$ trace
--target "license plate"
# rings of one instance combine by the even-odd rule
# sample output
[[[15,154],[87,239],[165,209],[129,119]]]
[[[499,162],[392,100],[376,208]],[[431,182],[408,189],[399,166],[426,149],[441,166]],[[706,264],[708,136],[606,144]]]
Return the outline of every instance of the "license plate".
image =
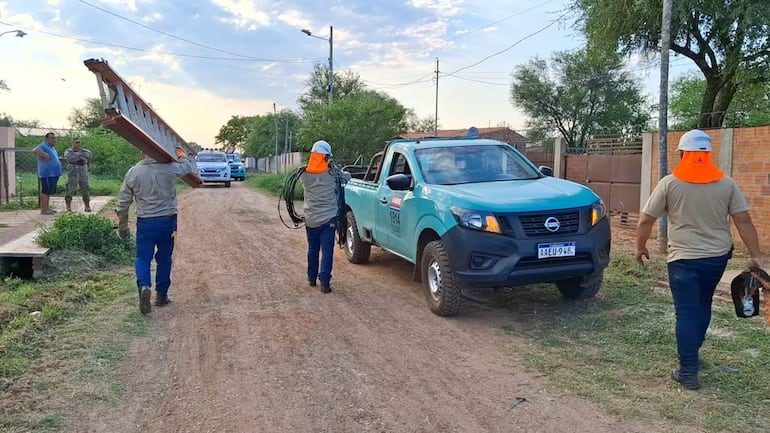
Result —
[[[538,244],[538,259],[558,257],[562,257],[575,256],[575,242],[562,242],[560,243]]]

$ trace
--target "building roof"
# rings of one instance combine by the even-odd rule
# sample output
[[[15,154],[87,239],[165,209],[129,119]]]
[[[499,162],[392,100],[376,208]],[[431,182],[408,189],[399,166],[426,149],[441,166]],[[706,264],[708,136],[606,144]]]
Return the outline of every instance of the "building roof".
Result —
[[[76,133],[78,132],[70,129],[60,128],[42,128],[20,127],[14,127],[17,135],[25,136],[40,137],[44,137],[48,132],[52,132],[58,136],[67,136],[72,133]]]

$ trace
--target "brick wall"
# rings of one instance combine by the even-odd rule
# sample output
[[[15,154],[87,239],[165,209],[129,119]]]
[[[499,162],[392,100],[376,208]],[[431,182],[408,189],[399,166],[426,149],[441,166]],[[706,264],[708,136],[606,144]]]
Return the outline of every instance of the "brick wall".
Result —
[[[750,213],[758,231],[762,249],[765,254],[770,253],[770,125],[761,127],[705,130],[712,140],[712,158],[714,162],[735,180],[746,199],[751,209]],[[668,133],[668,170],[669,174],[679,162],[679,154],[676,149],[680,138],[686,130]],[[657,184],[658,176],[658,135],[654,134],[652,141],[652,159],[651,163],[652,173],[652,189]],[[721,146],[723,138],[728,141],[732,132],[732,157],[730,161],[720,161]],[[733,226],[732,232],[738,248],[745,248]]]

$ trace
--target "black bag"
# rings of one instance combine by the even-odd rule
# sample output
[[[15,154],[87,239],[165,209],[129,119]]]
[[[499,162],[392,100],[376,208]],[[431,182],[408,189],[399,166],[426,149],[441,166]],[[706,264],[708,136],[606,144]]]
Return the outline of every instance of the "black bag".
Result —
[[[744,271],[734,278],[731,283],[731,294],[737,316],[743,318],[751,317],[759,315],[760,299],[759,291],[763,288],[770,291],[770,276],[763,270],[759,268],[752,268],[748,271]]]

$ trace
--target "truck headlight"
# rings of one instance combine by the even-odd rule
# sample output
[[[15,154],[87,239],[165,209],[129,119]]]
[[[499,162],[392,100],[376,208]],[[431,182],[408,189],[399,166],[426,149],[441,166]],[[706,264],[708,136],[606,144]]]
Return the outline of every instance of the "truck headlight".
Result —
[[[606,212],[604,204],[601,199],[592,205],[591,220],[591,225],[593,226],[597,224],[600,220],[606,216]]]
[[[501,233],[501,229],[498,220],[494,215],[490,213],[470,210],[452,206],[451,210],[456,220],[461,226],[477,230],[495,233]]]

